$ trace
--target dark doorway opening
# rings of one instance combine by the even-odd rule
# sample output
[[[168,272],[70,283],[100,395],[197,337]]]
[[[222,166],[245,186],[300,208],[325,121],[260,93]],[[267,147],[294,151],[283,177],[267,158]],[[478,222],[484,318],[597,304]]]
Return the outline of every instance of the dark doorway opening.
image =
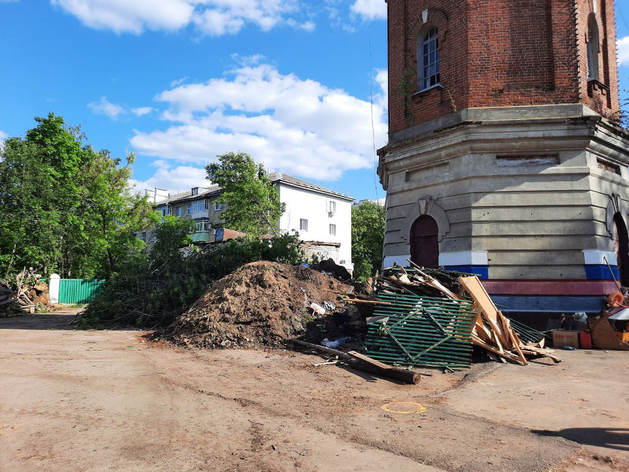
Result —
[[[414,222],[411,228],[410,240],[411,252],[411,260],[416,264],[423,267],[436,268],[439,266],[439,253],[438,226],[436,221],[431,217],[426,215],[422,215]]]
[[[619,212],[613,216],[614,228],[614,245],[621,285],[626,286],[629,284],[629,237],[626,225],[622,216]]]

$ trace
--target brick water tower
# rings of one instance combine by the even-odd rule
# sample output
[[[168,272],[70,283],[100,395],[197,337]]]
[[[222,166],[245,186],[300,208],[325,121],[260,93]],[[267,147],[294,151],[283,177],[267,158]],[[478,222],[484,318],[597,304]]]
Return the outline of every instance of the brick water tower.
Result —
[[[613,0],[388,0],[389,116],[389,144],[379,150],[379,178],[387,191],[384,265],[406,264],[406,257],[426,267],[440,266],[480,274],[494,300],[509,307],[506,311],[531,313],[597,311],[602,307],[601,296],[615,290],[612,273],[624,283],[629,283],[629,252],[627,230],[629,214],[629,133],[618,125],[619,106],[614,9]]]

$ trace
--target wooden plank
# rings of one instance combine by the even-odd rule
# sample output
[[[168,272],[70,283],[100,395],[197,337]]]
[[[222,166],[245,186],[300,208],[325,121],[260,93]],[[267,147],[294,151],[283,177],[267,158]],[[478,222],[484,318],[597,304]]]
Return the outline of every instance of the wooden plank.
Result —
[[[469,277],[459,277],[457,280],[465,289],[482,310],[488,320],[496,321],[498,317],[498,310],[479,280],[477,276],[471,276]]]
[[[523,353],[535,356],[547,357],[553,360],[554,363],[560,363],[561,359],[551,354],[553,351],[546,349],[542,349],[531,346],[523,346],[522,349]]]
[[[512,345],[518,354],[518,356],[525,366],[528,363],[520,347],[521,343],[522,344],[514,330],[510,326],[509,320],[506,319],[503,314],[499,310],[498,314],[505,327],[509,337]]]
[[[495,332],[502,345],[505,346],[510,344],[509,338],[499,325],[498,310],[478,278],[474,275],[469,277],[460,277],[457,279],[466,291],[472,298],[476,306],[480,309],[493,332]]]
[[[354,303],[359,304],[383,305],[391,305],[391,303],[389,302],[378,301],[370,300],[357,299],[353,299],[343,298],[342,301]]]
[[[421,380],[421,374],[415,371],[396,368],[382,363],[354,351],[347,353],[315,344],[310,343],[294,339],[290,341],[299,345],[331,354],[346,360],[349,366],[356,369],[390,379],[412,384],[418,384]]]
[[[490,352],[506,359],[513,362],[523,365],[521,360],[516,356],[509,351],[501,352],[494,347],[486,343],[476,336],[472,335],[472,343]]]

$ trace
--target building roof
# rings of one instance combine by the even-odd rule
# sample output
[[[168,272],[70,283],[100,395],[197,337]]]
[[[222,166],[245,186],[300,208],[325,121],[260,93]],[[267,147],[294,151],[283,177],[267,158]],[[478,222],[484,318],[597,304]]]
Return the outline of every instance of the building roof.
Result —
[[[198,194],[192,194],[192,190],[171,195],[167,199],[157,202],[156,206],[166,205],[176,203],[191,201],[201,198],[205,198],[209,196],[217,195],[220,193],[220,189],[218,185],[214,185],[209,187],[198,187],[199,191]]]
[[[311,183],[291,176],[283,173],[270,173],[268,176],[271,181],[275,183],[279,183],[315,192],[324,194],[348,201],[354,201],[354,198],[334,191]]]
[[[283,173],[271,173],[267,176],[272,182],[276,184],[280,183],[286,185],[334,197],[340,199],[354,202],[354,198],[288,175]],[[220,189],[218,185],[214,185],[206,188],[202,187],[198,187],[199,191],[196,195],[192,195],[192,190],[172,195],[156,204],[156,206],[169,205],[167,204],[181,203],[220,194]]]

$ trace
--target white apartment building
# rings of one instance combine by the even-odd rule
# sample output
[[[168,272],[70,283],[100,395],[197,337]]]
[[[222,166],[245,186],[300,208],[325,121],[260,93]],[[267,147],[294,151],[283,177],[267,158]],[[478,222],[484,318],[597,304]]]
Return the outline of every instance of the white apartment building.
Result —
[[[315,255],[321,260],[331,258],[338,264],[346,267],[350,272],[353,268],[351,257],[351,207],[353,198],[294,177],[281,173],[272,173],[268,177],[277,186],[281,202],[285,204],[285,211],[280,220],[280,231],[285,232],[297,231],[303,243],[303,248],[308,255]],[[195,221],[195,231],[191,235],[194,243],[208,243],[222,240],[225,232],[211,228],[216,223],[220,223],[223,209],[217,202],[221,189],[217,186],[205,187],[195,187],[190,191],[169,196],[156,203],[155,208],[164,216],[168,214],[183,218],[189,218]],[[150,233],[143,233],[139,236],[147,242],[150,238]]]

